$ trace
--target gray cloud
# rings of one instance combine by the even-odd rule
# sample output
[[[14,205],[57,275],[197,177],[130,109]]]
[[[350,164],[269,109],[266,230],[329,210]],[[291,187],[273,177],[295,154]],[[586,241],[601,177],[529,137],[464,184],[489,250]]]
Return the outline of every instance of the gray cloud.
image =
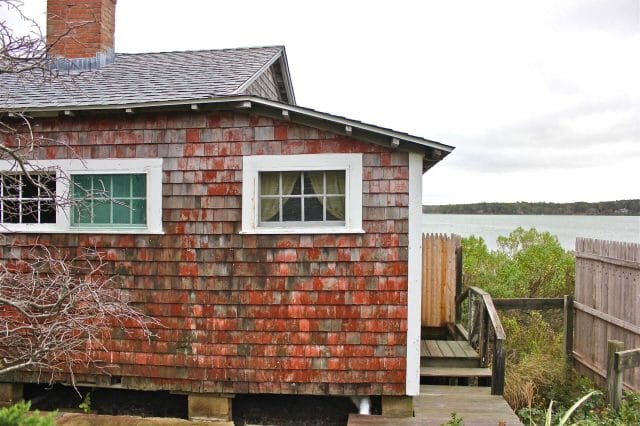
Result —
[[[597,166],[605,162],[613,164],[636,157],[640,165],[640,103],[625,99],[611,99],[611,100],[582,105],[551,114],[533,117],[515,124],[491,130],[476,137],[469,135],[457,139],[458,148],[447,161],[449,167],[484,173],[493,173],[497,171],[511,172],[515,171],[522,172],[553,168],[571,169]],[[570,125],[575,119],[577,126],[587,124],[592,120],[598,120],[599,114],[614,114],[618,119],[588,132]]]
[[[577,169],[594,167],[603,164],[615,164],[635,157],[640,164],[640,147],[618,146],[613,146],[594,155],[577,149],[560,150],[556,149],[540,149],[533,147],[529,149],[513,149],[493,150],[486,148],[475,147],[462,152],[456,152],[457,158],[449,160],[448,167],[479,173],[514,172],[525,173],[535,171],[557,169]]]

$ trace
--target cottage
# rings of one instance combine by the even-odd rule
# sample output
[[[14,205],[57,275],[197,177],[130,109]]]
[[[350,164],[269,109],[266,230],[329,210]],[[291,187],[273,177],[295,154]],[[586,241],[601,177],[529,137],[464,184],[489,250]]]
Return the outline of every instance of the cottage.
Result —
[[[36,241],[67,248],[94,247],[104,252],[132,302],[164,324],[150,343],[136,335],[114,335],[103,355],[112,377],[90,369],[75,376],[79,382],[100,386],[188,393],[192,416],[228,414],[228,399],[237,394],[274,394],[382,396],[383,407],[410,406],[411,397],[419,393],[422,174],[452,151],[452,146],[296,105],[284,47],[131,54],[114,54],[115,0],[48,0],[50,41],[64,32],[66,25],[90,13],[96,21],[76,28],[50,49],[60,76],[50,82],[0,75],[4,110],[31,114],[35,131],[53,141],[35,148],[38,167],[53,167],[70,178],[57,183],[56,192],[69,194],[69,182],[84,188],[104,188],[115,202],[96,204],[84,213],[62,206],[49,212],[46,200],[31,199],[25,194],[2,194],[19,206],[37,201],[37,215],[1,216],[0,222],[13,241]],[[38,376],[24,371],[10,376],[15,383],[36,381]],[[0,253],[6,261],[11,250]]]

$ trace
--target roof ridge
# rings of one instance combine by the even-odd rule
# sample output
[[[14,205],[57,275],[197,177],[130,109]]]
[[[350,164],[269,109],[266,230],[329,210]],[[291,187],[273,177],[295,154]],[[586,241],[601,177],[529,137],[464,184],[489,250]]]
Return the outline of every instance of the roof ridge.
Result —
[[[279,49],[280,51],[284,50],[284,45],[272,45],[268,46],[262,46],[240,47],[232,48],[210,49],[202,49],[180,50],[161,51],[147,52],[115,52],[116,56],[120,56],[147,55],[166,54],[171,53],[187,53],[210,52],[223,52],[227,51],[231,52],[235,51],[252,50]]]

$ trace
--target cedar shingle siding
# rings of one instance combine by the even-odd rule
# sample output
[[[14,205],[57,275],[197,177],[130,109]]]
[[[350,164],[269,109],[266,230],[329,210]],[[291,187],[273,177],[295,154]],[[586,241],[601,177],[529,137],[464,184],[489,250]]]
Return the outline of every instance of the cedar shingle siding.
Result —
[[[305,127],[258,116],[222,112],[210,114],[144,114],[128,117],[59,119],[39,122],[49,138],[65,140],[82,158],[114,158],[163,157],[163,235],[15,235],[10,238],[23,243],[37,239],[74,250],[78,247],[95,247],[107,254],[110,271],[122,275],[121,285],[145,312],[159,319],[165,326],[150,343],[138,334],[116,333],[107,350],[96,355],[116,366],[108,371],[122,378],[122,386],[129,388],[205,392],[312,394],[404,394],[407,317],[408,154]],[[275,154],[336,153],[357,151],[363,154],[363,234],[323,235],[240,235],[242,155]],[[38,148],[39,158],[72,158],[69,148],[57,145]],[[6,259],[20,251],[7,246],[1,255]],[[75,376],[79,382],[94,380],[89,374]],[[37,376],[22,372],[21,380],[36,380]],[[101,375],[97,384],[109,379]]]

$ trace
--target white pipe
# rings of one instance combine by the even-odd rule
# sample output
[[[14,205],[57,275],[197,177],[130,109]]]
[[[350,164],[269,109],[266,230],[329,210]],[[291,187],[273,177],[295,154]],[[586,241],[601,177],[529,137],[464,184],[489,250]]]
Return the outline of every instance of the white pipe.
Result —
[[[370,411],[371,405],[370,397],[365,396],[359,397],[361,396],[351,396],[351,399],[353,403],[357,406],[359,410],[359,414],[364,415],[371,415]]]
[[[368,397],[362,397],[360,401],[359,410],[359,414],[364,415],[370,415],[370,405],[371,407],[370,398]]]

